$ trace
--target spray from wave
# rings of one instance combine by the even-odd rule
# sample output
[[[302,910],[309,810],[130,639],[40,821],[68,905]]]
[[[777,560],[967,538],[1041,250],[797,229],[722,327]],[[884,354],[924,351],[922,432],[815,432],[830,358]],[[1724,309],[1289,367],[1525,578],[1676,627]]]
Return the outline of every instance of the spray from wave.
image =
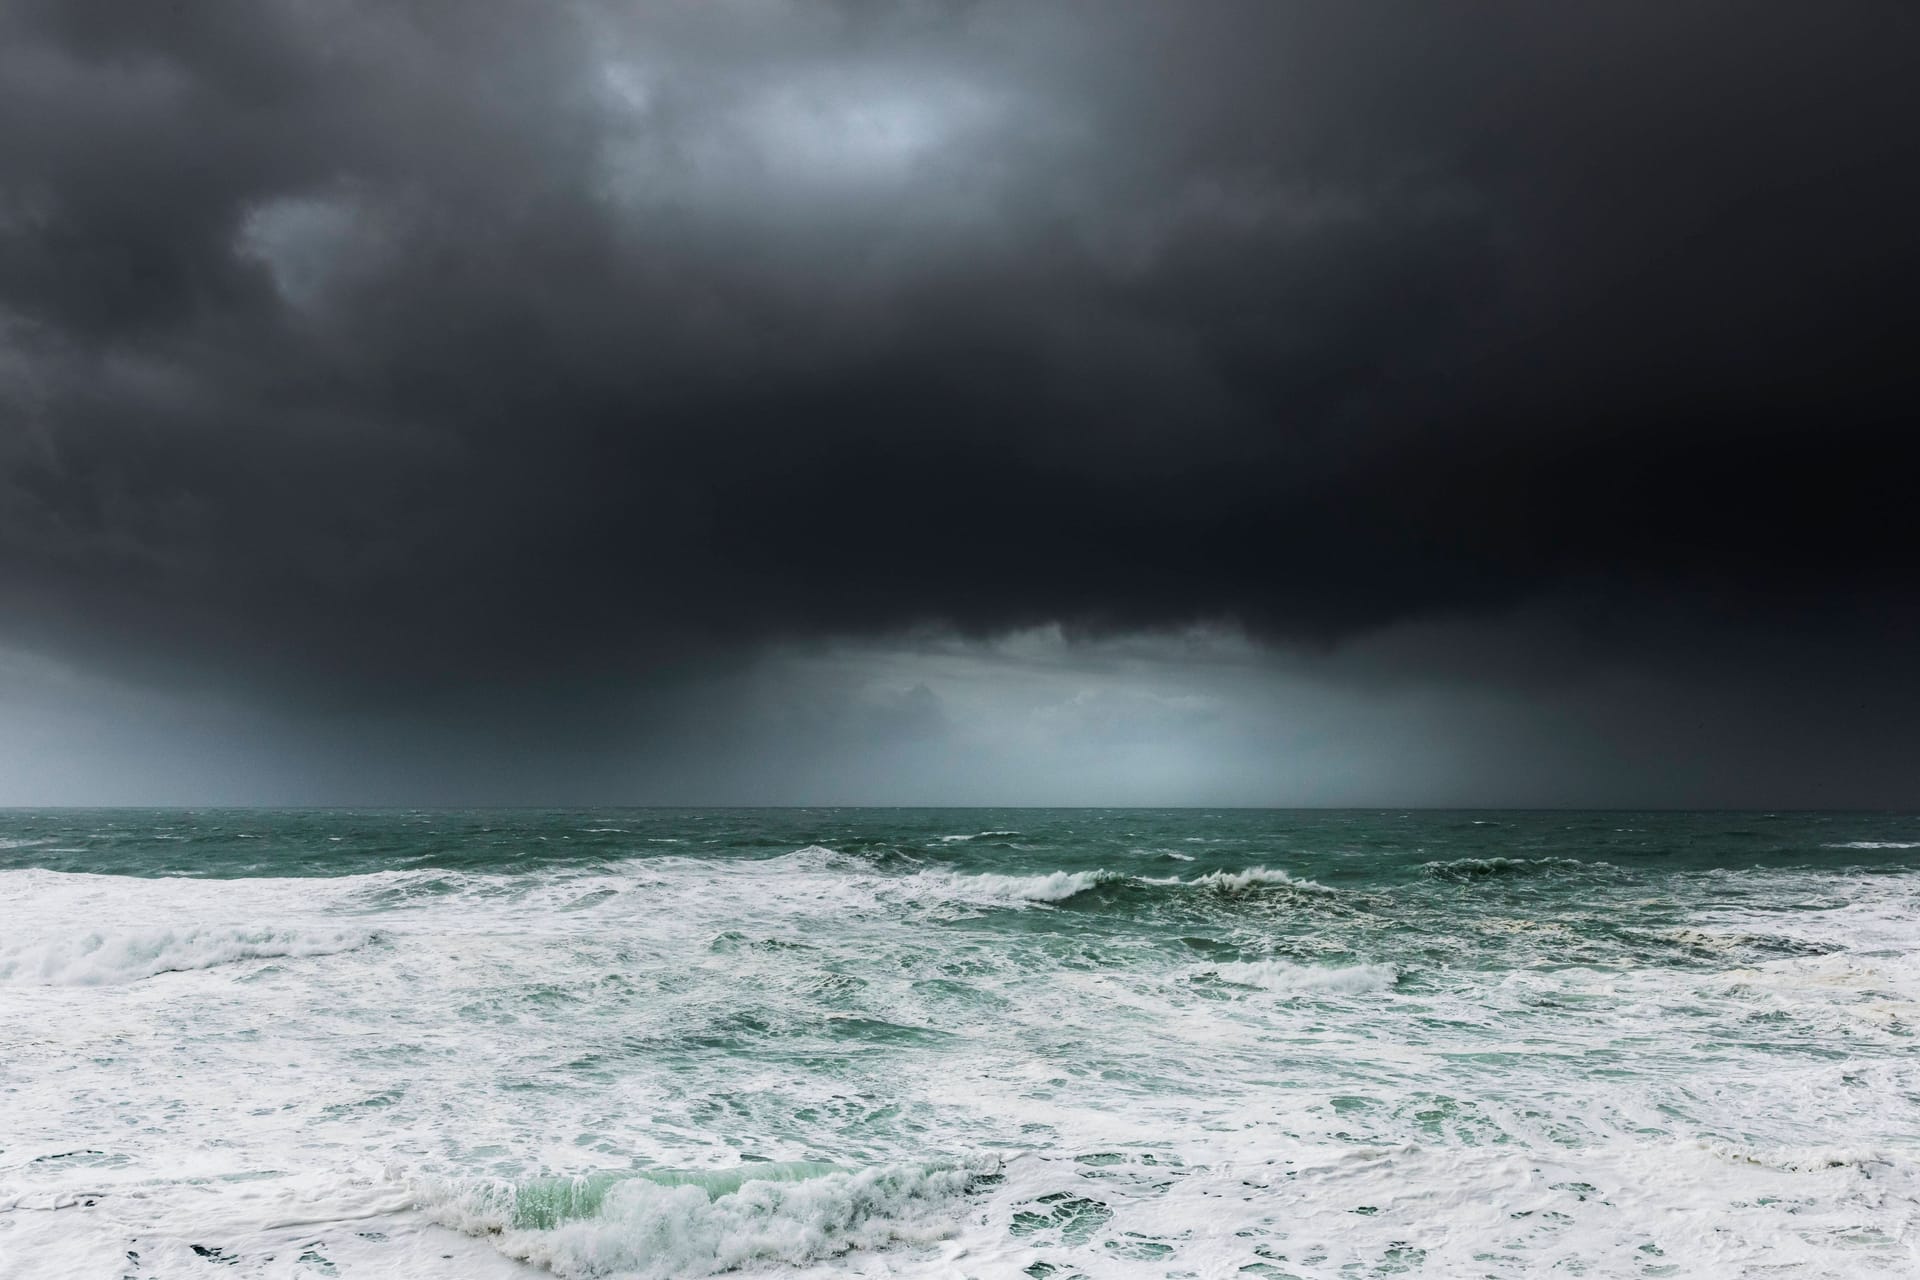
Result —
[[[1193,878],[1140,876],[1104,869],[1019,876],[989,873],[968,875],[934,872],[923,878],[959,900],[992,905],[1059,904],[1098,889],[1170,890],[1207,892],[1228,899],[1277,890],[1331,895],[1335,891],[1312,880],[1293,877],[1284,870],[1254,867],[1238,871],[1215,871]]]
[[[422,1184],[415,1202],[434,1221],[489,1240],[505,1254],[569,1278],[619,1276],[645,1280],[716,1274],[757,1262],[804,1263],[899,1242],[930,1242],[952,1231],[956,1203],[979,1174],[958,1166],[887,1165],[854,1172],[819,1163],[757,1164],[718,1172],[652,1172],[506,1182]]]
[[[206,969],[233,962],[273,958],[323,956],[352,950],[372,942],[377,935],[368,929],[208,928],[97,932],[18,946],[0,953],[0,983],[12,985],[93,986],[131,982],[171,972]]]
[[[1081,872],[1057,871],[1040,875],[1018,876],[992,873],[945,877],[960,898],[1011,903],[1059,903],[1101,886],[1128,883],[1132,878],[1124,874],[1101,869]]]
[[[1270,889],[1283,889],[1308,892],[1333,893],[1328,887],[1310,879],[1295,877],[1283,870],[1257,866],[1236,872],[1216,871],[1204,874],[1187,883],[1224,896],[1239,896]]]
[[[1292,964],[1281,961],[1266,960],[1225,964],[1212,971],[1220,980],[1292,995],[1321,995],[1354,994],[1385,990],[1393,986],[1398,978],[1398,970],[1390,964],[1365,964],[1338,968]]]

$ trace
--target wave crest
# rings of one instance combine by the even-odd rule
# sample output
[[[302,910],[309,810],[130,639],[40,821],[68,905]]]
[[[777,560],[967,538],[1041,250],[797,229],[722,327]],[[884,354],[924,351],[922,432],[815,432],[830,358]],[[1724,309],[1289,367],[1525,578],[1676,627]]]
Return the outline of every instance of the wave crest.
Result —
[[[929,1241],[946,1235],[952,1227],[951,1204],[970,1187],[975,1174],[959,1167],[890,1165],[853,1172],[822,1164],[762,1164],[713,1173],[657,1172],[509,1182],[423,1184],[416,1192],[417,1206],[439,1223],[490,1240],[501,1252],[566,1277],[629,1276],[644,1280],[715,1274],[758,1262],[784,1262],[796,1265],[901,1241]]]
[[[1213,871],[1193,878],[1140,876],[1112,870],[1064,871],[1024,875],[990,873],[963,875],[940,872],[938,882],[962,900],[992,905],[1059,904],[1097,889],[1198,891],[1228,898],[1249,897],[1266,891],[1283,890],[1299,893],[1334,894],[1334,890],[1309,879],[1297,878],[1282,870],[1259,866],[1236,871]]]
[[[990,873],[952,877],[953,881],[967,897],[1006,902],[1058,903],[1101,886],[1128,883],[1132,878],[1122,873],[1100,870],[1073,872],[1061,871],[1025,876]]]
[[[1398,970],[1391,964],[1365,964],[1342,967],[1302,965],[1273,960],[1224,964],[1212,971],[1220,979],[1240,985],[1251,986],[1288,994],[1355,994],[1389,989],[1398,981]]]
[[[1236,872],[1220,871],[1209,872],[1185,883],[1226,896],[1240,896],[1268,889],[1281,888],[1308,892],[1333,893],[1328,887],[1310,879],[1295,877],[1283,870],[1257,866]]]
[[[355,949],[375,940],[375,932],[358,929],[326,930],[218,927],[89,933],[75,937],[25,945],[0,952],[0,983],[13,985],[92,986],[132,982],[165,973],[203,969],[243,960],[328,955]]]

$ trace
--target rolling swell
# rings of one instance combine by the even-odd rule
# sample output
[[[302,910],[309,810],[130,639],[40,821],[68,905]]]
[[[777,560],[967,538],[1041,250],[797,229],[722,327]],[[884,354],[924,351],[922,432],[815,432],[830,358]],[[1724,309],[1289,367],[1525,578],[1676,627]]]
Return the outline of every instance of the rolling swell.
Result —
[[[987,873],[968,875],[947,875],[939,878],[952,887],[953,896],[963,900],[1014,905],[1034,903],[1043,904],[1060,904],[1105,886],[1117,886],[1133,882],[1134,878],[1121,873],[1099,869],[1075,872],[1059,871],[1024,876]]]
[[[650,1280],[715,1274],[758,1262],[804,1264],[863,1248],[940,1238],[951,1230],[958,1202],[980,1173],[952,1165],[887,1165],[852,1172],[825,1164],[798,1161],[707,1172],[654,1171],[508,1182],[427,1183],[416,1189],[416,1205],[440,1224],[487,1239],[507,1255],[566,1277],[632,1276]]]
[[[1430,879],[1463,883],[1495,879],[1568,875],[1610,870],[1609,864],[1562,857],[1546,857],[1520,858],[1496,856],[1459,858],[1447,861],[1431,861],[1420,866],[1421,873]]]
[[[1206,890],[1222,896],[1234,897],[1276,890],[1324,894],[1331,894],[1335,891],[1313,880],[1295,877],[1283,870],[1257,866],[1235,872],[1212,871],[1187,882],[1175,882]]]
[[[204,969],[235,962],[271,958],[324,956],[352,950],[374,941],[378,934],[363,929],[319,929],[214,927],[128,931],[99,931],[12,948],[0,954],[0,983],[11,985],[72,986],[110,985],[141,980],[165,973]]]
[[[914,879],[937,887],[956,900],[981,905],[1028,906],[1079,906],[1143,902],[1171,897],[1188,898],[1197,895],[1226,899],[1249,898],[1264,895],[1333,895],[1336,891],[1311,880],[1297,878],[1282,870],[1258,866],[1236,871],[1212,871],[1193,878],[1141,876],[1107,869],[1060,871],[1030,875],[928,873]]]
[[[1363,964],[1339,967],[1294,964],[1275,960],[1223,964],[1213,971],[1219,979],[1243,986],[1256,987],[1291,995],[1328,995],[1357,994],[1390,989],[1399,979],[1399,971],[1392,964]]]
[[[1496,1275],[1672,1273],[1728,1280],[1780,1266],[1810,1277],[1907,1274],[1912,1161],[1871,1159],[1915,1123],[1911,1084],[1920,855],[1821,845],[1907,840],[1920,818],[1500,815],[1500,827],[1436,816],[1154,813],[630,812],[599,814],[105,815],[0,820],[0,837],[56,843],[0,853],[0,1010],[24,1031],[0,1061],[1,1199],[48,1212],[0,1213],[6,1276],[341,1274],[452,1280],[498,1274],[1006,1276]],[[926,1156],[994,1147],[1010,1153],[1000,1181],[953,1192]],[[133,855],[178,868],[226,844],[247,877],[111,875]],[[377,929],[394,943],[312,960],[245,957],[324,948],[345,928]],[[818,1156],[845,1166],[739,1164],[727,1150]],[[447,830],[472,833],[466,868],[440,845]],[[635,1176],[639,1157],[669,1167],[727,1172]],[[105,851],[90,865],[59,851],[91,838]],[[938,835],[1017,830],[1027,834],[940,842]],[[214,959],[204,972],[141,976]]]

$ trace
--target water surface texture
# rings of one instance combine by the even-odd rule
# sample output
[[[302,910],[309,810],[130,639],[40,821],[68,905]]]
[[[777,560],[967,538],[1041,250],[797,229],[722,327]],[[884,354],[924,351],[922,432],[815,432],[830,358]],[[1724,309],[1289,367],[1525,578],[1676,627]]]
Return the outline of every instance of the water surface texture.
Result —
[[[1920,1263],[1920,817],[1909,815],[896,810],[493,812],[121,812],[0,813],[0,1275],[117,1277],[896,1276],[901,1277],[1910,1276]]]

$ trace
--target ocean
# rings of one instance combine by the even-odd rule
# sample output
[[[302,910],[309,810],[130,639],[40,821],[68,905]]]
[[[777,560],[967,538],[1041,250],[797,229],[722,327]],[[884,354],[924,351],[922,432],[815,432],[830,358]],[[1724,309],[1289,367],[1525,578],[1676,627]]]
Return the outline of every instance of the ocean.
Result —
[[[1920,1275],[1920,815],[1895,814],[1104,810],[594,810],[0,812],[0,1277],[73,1277],[911,1277],[1836,1277]]]

